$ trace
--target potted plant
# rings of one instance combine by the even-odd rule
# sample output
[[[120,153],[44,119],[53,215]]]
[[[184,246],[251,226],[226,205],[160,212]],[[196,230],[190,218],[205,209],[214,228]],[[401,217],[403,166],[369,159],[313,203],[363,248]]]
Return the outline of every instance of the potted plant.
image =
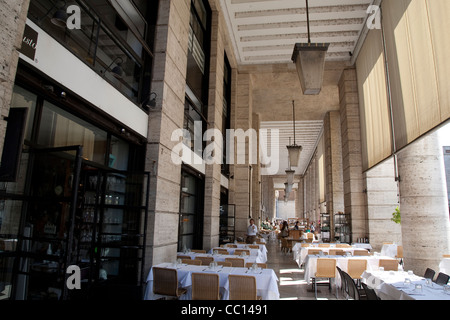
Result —
[[[391,220],[397,224],[401,224],[401,215],[399,207],[397,207],[392,215],[392,216]]]

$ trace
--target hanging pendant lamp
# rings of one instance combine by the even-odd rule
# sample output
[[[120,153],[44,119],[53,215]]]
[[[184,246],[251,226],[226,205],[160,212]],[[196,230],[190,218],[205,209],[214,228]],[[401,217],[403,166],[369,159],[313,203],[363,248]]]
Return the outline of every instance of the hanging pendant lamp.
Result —
[[[326,54],[330,44],[328,43],[311,43],[308,0],[306,0],[307,25],[308,31],[308,43],[296,43],[294,49],[292,60],[296,65],[297,70],[304,95],[318,95],[322,89],[324,71]]]
[[[300,156],[300,154],[302,150],[302,146],[300,146],[296,144],[295,133],[295,101],[293,101],[293,120],[294,138],[294,142],[292,145],[288,145],[287,147],[289,155],[289,159],[290,167],[297,167],[299,162]]]

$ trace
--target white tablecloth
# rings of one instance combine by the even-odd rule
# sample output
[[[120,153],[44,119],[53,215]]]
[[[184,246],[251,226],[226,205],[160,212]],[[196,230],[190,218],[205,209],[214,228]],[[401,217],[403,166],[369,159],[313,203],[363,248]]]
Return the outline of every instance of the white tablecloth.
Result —
[[[371,271],[378,270],[379,266],[379,259],[393,259],[389,257],[377,256],[356,256],[352,257],[340,256],[326,256],[312,255],[308,255],[305,260],[305,264],[304,271],[305,269],[304,278],[309,285],[311,280],[311,279],[315,274],[317,270],[317,258],[331,258],[336,259],[336,266],[342,270],[346,272],[348,271],[348,261],[351,259],[356,259],[360,260],[364,259],[367,260],[367,270]],[[340,278],[336,269],[336,278],[339,284]]]
[[[220,267],[216,270],[212,270],[205,266],[183,265],[177,267],[171,263],[164,263],[157,265],[157,267],[170,268],[177,268],[179,285],[184,288],[188,288],[188,293],[184,295],[181,299],[190,300],[192,296],[191,293],[192,280],[191,276],[193,272],[217,273],[219,276],[220,290],[223,300],[228,300],[229,296],[229,288],[228,277],[230,274],[237,275],[250,275],[256,277],[257,291],[257,295],[262,297],[263,300],[278,300],[280,297],[278,287],[278,279],[275,273],[272,269],[260,269],[255,273],[246,268]],[[147,285],[144,300],[152,300],[160,297],[154,294],[153,293],[153,267],[149,273],[147,279]]]
[[[369,287],[374,289],[379,297],[383,300],[450,300],[450,294],[446,294],[443,289],[445,287],[432,283],[430,287],[426,285],[426,280],[422,277],[415,275],[410,275],[405,271],[367,271],[363,273],[363,280]],[[423,288],[421,292],[415,290],[415,284],[421,284]],[[404,285],[405,278],[409,278],[412,283],[408,286]]]
[[[312,246],[310,247],[301,247],[301,244],[296,244],[293,248],[293,257],[294,259],[297,263],[299,267],[304,263],[306,258],[308,255],[309,250],[320,250],[328,254],[331,249],[336,250],[342,250],[345,252],[349,252],[353,255],[355,251],[360,251],[366,249],[352,247],[348,248],[325,247]]]
[[[194,259],[197,257],[211,257],[216,261],[225,261],[226,258],[242,258],[244,259],[244,263],[266,263],[264,262],[263,262],[261,257],[256,255],[245,256],[235,255],[209,254],[195,253],[191,252],[187,253],[178,252],[176,256],[188,256],[192,258],[190,259]]]
[[[396,244],[384,244],[382,247],[380,255],[388,256],[394,258],[397,256],[397,249],[398,245]]]
[[[440,262],[439,266],[440,272],[450,275],[450,258],[445,258]]]
[[[221,249],[225,249],[229,252],[230,256],[234,254],[235,250],[240,250],[244,249],[250,251],[250,256],[254,256],[257,257],[258,261],[259,262],[263,263],[267,262],[267,250],[263,250],[265,249],[265,245],[259,245],[264,247],[264,249],[249,249],[243,246],[246,246],[242,244],[242,248],[226,248],[228,247],[221,248],[219,247],[213,248],[207,253],[212,254],[213,254],[214,250]]]

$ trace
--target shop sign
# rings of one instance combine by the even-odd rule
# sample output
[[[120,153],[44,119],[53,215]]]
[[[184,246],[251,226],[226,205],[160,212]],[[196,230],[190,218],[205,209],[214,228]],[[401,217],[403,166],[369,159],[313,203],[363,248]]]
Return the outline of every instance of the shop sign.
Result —
[[[19,52],[23,54],[29,58],[34,61],[35,59],[36,50],[38,41],[38,32],[37,32],[28,25],[25,25],[25,28],[23,38],[22,45],[19,51]]]

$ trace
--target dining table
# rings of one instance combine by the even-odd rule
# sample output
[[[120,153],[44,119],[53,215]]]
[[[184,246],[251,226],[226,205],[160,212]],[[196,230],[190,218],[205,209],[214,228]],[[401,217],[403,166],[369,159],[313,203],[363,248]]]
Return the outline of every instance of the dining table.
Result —
[[[267,261],[263,261],[262,257],[257,255],[237,255],[231,254],[207,253],[201,253],[189,252],[185,253],[183,252],[179,252],[178,251],[177,256],[188,256],[192,259],[195,259],[197,257],[212,257],[214,261],[218,262],[219,261],[225,261],[226,258],[239,258],[244,259],[244,265],[247,263],[264,263]]]
[[[361,260],[367,260],[367,270],[370,271],[379,270],[379,260],[384,259],[389,259],[396,260],[386,256],[373,255],[375,256],[350,256],[330,255],[326,255],[320,254],[318,255],[307,255],[305,259],[304,268],[304,278],[308,285],[311,283],[311,278],[313,278],[316,273],[317,269],[317,260],[320,258],[329,258],[336,259],[336,266],[342,270],[346,272],[348,271],[348,261],[352,259]],[[335,279],[336,278],[336,283],[340,283],[340,276],[336,269]],[[399,264],[399,270],[401,267]]]
[[[351,253],[349,254],[354,255],[356,251],[369,251],[366,249],[361,248],[356,246],[353,246],[344,248],[340,248],[333,246],[335,245],[330,245],[330,247],[320,247],[317,245],[311,244],[313,245],[311,245],[307,247],[302,247],[297,245],[293,247],[292,251],[293,253],[293,258],[297,263],[299,267],[306,262],[305,261],[305,260],[308,255],[310,250],[319,250],[325,254],[329,254],[330,250],[343,250],[345,254],[346,253]]]
[[[446,285],[445,286],[439,285],[421,276],[416,275],[411,271],[403,271],[405,270],[393,271],[367,270],[362,274],[362,280],[369,288],[374,289],[378,296],[382,300],[450,300],[450,286]]]
[[[246,246],[248,245],[241,245],[242,247],[235,248],[225,247],[215,247],[209,250],[207,254],[214,254],[215,250],[226,249],[227,251],[230,255],[234,255],[236,250],[249,250],[250,254],[250,256],[255,256],[260,263],[266,263],[267,261],[267,250],[265,246],[266,245],[260,245],[260,249],[251,249]]]
[[[152,267],[146,279],[146,287],[144,297],[145,300],[152,300],[157,299],[162,296],[153,293],[153,268],[157,267],[173,269],[177,269],[178,282],[179,286],[187,289],[187,293],[179,298],[182,300],[192,300],[192,273],[215,273],[219,275],[219,286],[222,300],[229,300],[229,286],[228,275],[239,275],[252,276],[256,278],[257,294],[264,300],[279,300],[280,296],[278,288],[278,283],[279,279],[273,269],[228,267],[218,266],[216,267],[191,265],[175,263],[162,263]]]

